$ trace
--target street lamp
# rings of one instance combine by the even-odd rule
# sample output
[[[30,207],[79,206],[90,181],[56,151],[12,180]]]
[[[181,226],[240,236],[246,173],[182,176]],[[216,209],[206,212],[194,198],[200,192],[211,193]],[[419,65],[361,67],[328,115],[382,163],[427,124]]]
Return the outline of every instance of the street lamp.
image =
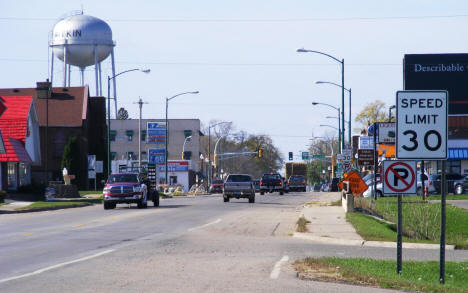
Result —
[[[351,108],[352,92],[351,88],[345,88],[343,89],[349,93],[349,108],[348,113],[349,111],[348,130],[348,142],[350,146],[351,144],[351,118]],[[342,88],[342,86],[333,82],[321,81],[316,81],[315,84],[329,84]],[[343,120],[344,118],[344,113],[343,115]],[[343,137],[344,139],[344,134]],[[343,121],[345,121],[344,119]]]
[[[315,53],[326,56],[336,61],[341,64],[342,74],[342,79],[341,84],[342,94],[341,111],[342,109],[341,116],[342,124],[341,128],[343,132],[345,131],[344,122],[344,93],[345,89],[344,82],[344,59],[340,60],[328,54],[321,52],[313,50],[307,50],[303,48],[297,50],[297,52],[304,53]],[[341,143],[341,149],[345,148],[344,147],[344,136],[343,134],[343,139]]]
[[[168,102],[176,97],[187,94],[197,94],[200,92],[198,91],[194,91],[190,92],[186,92],[180,93],[169,98],[166,97],[166,128],[165,147],[165,183],[167,186],[168,182],[168,164],[167,166],[168,160],[168,146],[169,132],[168,109]]]
[[[185,144],[189,141],[191,141],[192,136],[187,136],[189,137],[186,137],[183,144],[182,154],[182,158],[184,161],[185,157]]]
[[[211,128],[213,128],[216,126],[222,124],[231,123],[233,122],[227,121],[222,121],[208,126],[209,133],[208,137],[209,141],[208,148],[208,156],[209,166],[209,170],[208,174],[209,174],[208,180],[208,184],[211,184],[211,176],[212,172],[211,159],[211,138],[210,134]]]
[[[131,69],[123,71],[113,76],[112,77],[108,76],[107,91],[107,98],[108,102],[107,113],[107,161],[108,178],[110,176],[111,172],[111,164],[110,155],[111,149],[110,144],[111,146],[110,137],[111,124],[110,121],[110,81],[114,79],[118,76],[123,74],[126,73],[134,71],[140,71],[144,73],[150,73],[150,69],[144,69],[134,68],[136,69]]]
[[[318,102],[312,102],[312,105],[322,105],[327,106],[336,110],[337,110],[338,124],[338,134],[339,146],[340,154],[343,147],[342,140],[343,139],[344,141],[344,136],[342,139],[342,132],[340,128],[341,123],[340,122],[340,108],[338,107],[333,106],[329,104]],[[343,125],[344,127],[344,124]]]

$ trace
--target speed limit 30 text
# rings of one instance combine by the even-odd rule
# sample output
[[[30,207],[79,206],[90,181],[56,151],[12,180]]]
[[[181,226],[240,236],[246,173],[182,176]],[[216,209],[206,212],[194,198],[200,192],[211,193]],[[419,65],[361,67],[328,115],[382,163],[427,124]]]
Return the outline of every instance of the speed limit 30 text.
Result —
[[[434,98],[402,98],[401,101],[401,108],[414,109],[421,109],[428,108],[426,109],[436,108],[440,108],[444,106],[444,102],[442,99]],[[416,114],[408,115],[410,114],[405,114],[404,120],[406,124],[437,124],[439,116],[438,114]]]

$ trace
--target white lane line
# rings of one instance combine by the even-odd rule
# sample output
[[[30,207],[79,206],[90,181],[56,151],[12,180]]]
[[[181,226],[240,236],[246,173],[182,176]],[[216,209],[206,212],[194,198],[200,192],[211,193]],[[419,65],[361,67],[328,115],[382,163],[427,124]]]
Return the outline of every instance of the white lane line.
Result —
[[[220,220],[222,219],[218,219],[214,221],[200,226],[195,227],[188,229],[188,231],[192,231],[205,228],[205,227],[216,224],[222,221]]]
[[[273,279],[277,279],[279,276],[281,271],[281,267],[283,263],[287,262],[289,259],[290,258],[286,255],[284,255],[275,265],[270,275],[270,278]]]
[[[41,269],[37,270],[33,272],[29,273],[0,280],[0,283],[4,283],[10,281],[27,277],[40,274],[47,271],[51,270],[71,264],[84,261],[104,255],[112,252],[116,250],[112,249],[108,250],[97,253],[93,255],[70,261],[58,264]]]

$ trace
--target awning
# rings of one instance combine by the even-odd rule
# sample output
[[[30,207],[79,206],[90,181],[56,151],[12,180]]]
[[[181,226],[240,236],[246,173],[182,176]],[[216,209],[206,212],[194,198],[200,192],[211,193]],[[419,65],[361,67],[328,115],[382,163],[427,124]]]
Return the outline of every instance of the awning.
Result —
[[[468,160],[468,148],[449,148],[448,151],[448,160]]]
[[[117,135],[117,131],[115,130],[110,130],[110,135]]]
[[[133,136],[133,132],[134,134],[133,130],[126,130],[126,135],[129,136]]]

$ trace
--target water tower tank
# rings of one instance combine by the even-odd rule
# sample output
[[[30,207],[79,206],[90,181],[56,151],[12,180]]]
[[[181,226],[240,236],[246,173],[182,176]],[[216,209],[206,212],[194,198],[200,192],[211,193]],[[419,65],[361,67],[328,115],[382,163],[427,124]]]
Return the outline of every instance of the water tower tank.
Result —
[[[81,68],[98,63],[107,58],[111,52],[114,45],[112,38],[112,31],[109,25],[102,20],[92,16],[80,14],[67,17],[56,24],[53,29],[51,45],[54,55],[62,61],[66,58],[65,62],[70,65],[76,66]],[[66,47],[66,57],[64,55],[64,47]],[[95,56],[95,49],[96,51],[96,59]]]

